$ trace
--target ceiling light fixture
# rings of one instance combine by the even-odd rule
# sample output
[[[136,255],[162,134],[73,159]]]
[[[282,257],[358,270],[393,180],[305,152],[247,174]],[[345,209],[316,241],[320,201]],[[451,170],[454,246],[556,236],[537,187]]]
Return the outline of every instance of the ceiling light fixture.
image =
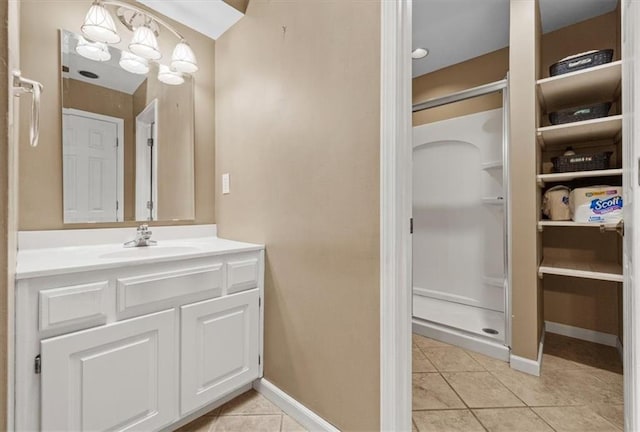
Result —
[[[412,51],[411,55],[413,59],[421,59],[425,57],[429,54],[429,51],[427,49],[423,48],[417,48]]]
[[[84,37],[80,36],[79,37],[75,50],[81,56],[91,60],[98,61],[102,62],[110,60],[111,56],[107,45],[101,42],[91,42],[87,40]]]
[[[181,72],[174,70],[168,66],[161,64],[159,65],[158,80],[166,84],[173,85],[180,85],[184,83],[184,78]]]
[[[120,42],[120,37],[116,30],[114,21],[109,13],[102,3],[95,0],[86,15],[81,30],[88,38],[96,42],[111,43],[116,43]]]
[[[117,16],[124,26],[134,33],[128,46],[130,52],[123,51],[119,63],[122,68],[132,73],[145,74],[149,72],[149,61],[158,61],[162,56],[157,40],[161,27],[166,29],[176,37],[179,41],[172,52],[171,67],[160,65],[159,79],[165,83],[175,85],[184,83],[183,73],[194,73],[199,69],[195,54],[183,36],[170,25],[155,15],[132,4],[117,0],[94,0],[81,27],[82,32],[88,40],[84,39],[81,49],[79,41],[76,51],[83,56],[94,60],[103,61],[110,60],[110,55],[107,46],[91,45],[97,43],[119,43],[121,39],[118,33],[112,16],[106,6],[118,6]],[[87,56],[79,51],[88,52],[92,50]],[[109,58],[104,60],[105,51]],[[88,56],[93,54],[94,58]]]
[[[177,44],[173,52],[172,56],[171,67],[178,71],[186,73],[192,73],[197,71],[198,67],[195,55],[189,45],[186,41],[182,41]]]
[[[147,59],[141,57],[137,55],[127,51],[122,50],[121,53],[121,57],[119,63],[120,66],[125,70],[132,73],[146,75],[149,71],[149,65]]]
[[[147,25],[143,25],[135,29],[132,39],[128,47],[131,52],[149,60],[156,60],[161,59],[162,55],[159,49],[157,40],[152,30]]]

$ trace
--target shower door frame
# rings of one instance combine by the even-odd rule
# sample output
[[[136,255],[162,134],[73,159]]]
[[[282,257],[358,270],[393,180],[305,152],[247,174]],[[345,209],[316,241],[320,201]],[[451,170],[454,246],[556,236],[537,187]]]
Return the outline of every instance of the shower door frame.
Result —
[[[496,93],[501,91],[502,99],[503,121],[502,132],[503,194],[506,198],[505,213],[505,222],[503,226],[505,282],[504,291],[505,336],[503,345],[511,349],[512,322],[511,311],[511,263],[509,259],[511,255],[511,244],[510,240],[511,226],[511,202],[509,196],[509,83],[508,76],[501,80],[431,99],[413,105],[412,109],[413,113],[442,106]]]

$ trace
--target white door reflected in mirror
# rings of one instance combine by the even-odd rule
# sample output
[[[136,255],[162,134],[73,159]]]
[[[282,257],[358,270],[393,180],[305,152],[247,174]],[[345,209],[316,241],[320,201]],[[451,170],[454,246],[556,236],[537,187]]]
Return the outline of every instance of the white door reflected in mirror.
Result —
[[[101,222],[123,221],[123,212],[119,203],[123,201],[123,155],[119,145],[123,138],[124,121],[121,119],[73,109],[63,109],[63,120],[64,222],[68,223],[92,221]]]

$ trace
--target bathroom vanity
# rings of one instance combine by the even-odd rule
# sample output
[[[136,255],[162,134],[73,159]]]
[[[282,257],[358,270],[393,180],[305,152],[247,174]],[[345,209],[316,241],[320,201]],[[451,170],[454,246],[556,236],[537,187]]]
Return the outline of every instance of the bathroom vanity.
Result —
[[[221,399],[262,376],[262,307],[264,271],[264,246],[220,239],[214,236],[159,240],[157,247],[123,248],[122,243],[73,245],[73,239],[56,243],[54,234],[20,238],[21,248],[18,257],[16,296],[15,429],[53,431],[159,430],[172,428],[220,403]],[[112,235],[100,233],[113,241],[125,232],[132,237],[134,229],[112,229]],[[80,237],[80,233],[61,231],[62,235]],[[35,249],[30,245],[36,237],[40,243]]]

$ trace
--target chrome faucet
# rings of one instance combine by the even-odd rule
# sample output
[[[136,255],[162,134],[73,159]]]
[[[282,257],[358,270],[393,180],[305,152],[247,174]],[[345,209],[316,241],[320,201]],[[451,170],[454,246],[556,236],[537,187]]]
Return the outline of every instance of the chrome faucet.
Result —
[[[135,247],[141,247],[152,246],[157,245],[157,241],[151,239],[152,231],[150,231],[147,224],[142,224],[137,228],[136,237],[135,239],[124,243],[124,248]]]

